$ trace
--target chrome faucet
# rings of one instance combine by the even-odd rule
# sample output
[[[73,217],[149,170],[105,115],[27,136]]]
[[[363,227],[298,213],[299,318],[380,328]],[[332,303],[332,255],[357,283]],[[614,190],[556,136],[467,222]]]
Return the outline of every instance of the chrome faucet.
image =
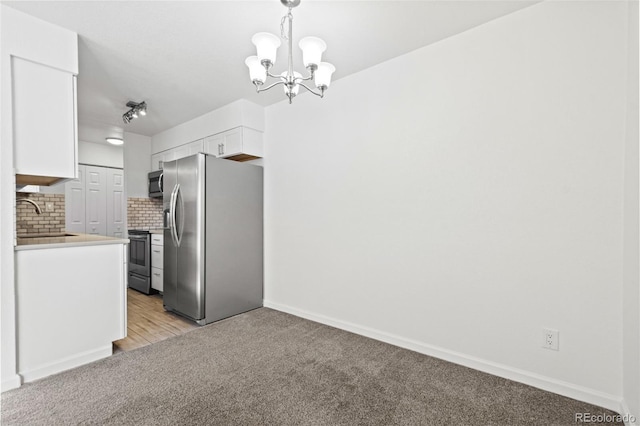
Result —
[[[34,201],[30,199],[26,198],[20,198],[16,200],[16,203],[20,201],[24,201],[29,203],[35,206],[35,210],[38,215],[40,215],[42,212],[41,207]]]

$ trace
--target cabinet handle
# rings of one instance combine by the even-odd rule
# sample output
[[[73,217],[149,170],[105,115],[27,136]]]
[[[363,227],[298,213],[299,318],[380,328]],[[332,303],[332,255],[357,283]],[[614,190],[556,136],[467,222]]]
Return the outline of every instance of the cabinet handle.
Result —
[[[154,273],[155,276],[160,276],[160,273]]]
[[[159,250],[153,250],[154,252],[158,253],[162,252]]]

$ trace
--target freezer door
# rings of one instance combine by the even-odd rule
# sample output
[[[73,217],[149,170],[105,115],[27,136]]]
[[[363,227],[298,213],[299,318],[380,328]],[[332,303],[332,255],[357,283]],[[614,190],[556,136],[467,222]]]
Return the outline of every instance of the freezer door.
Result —
[[[195,320],[202,320],[205,316],[204,293],[204,235],[205,155],[200,153],[195,155],[177,160],[177,190],[174,198],[175,212],[173,223],[178,244],[172,241],[172,245],[177,245],[177,277],[175,310],[180,313]],[[169,187],[165,186],[168,192]]]
[[[163,303],[166,309],[175,311],[177,304],[178,248],[174,241],[172,223],[172,195],[177,185],[177,161],[170,161],[163,164],[163,181],[165,189],[163,193],[163,225],[164,229],[163,280]]]

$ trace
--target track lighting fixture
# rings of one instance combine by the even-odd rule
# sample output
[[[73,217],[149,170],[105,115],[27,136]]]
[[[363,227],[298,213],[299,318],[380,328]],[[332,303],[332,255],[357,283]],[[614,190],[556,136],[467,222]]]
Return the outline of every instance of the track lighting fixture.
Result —
[[[128,124],[134,118],[138,118],[138,116],[145,116],[146,112],[147,106],[145,101],[138,103],[132,101],[128,101],[126,106],[132,108],[125,113],[122,117],[125,124]]]

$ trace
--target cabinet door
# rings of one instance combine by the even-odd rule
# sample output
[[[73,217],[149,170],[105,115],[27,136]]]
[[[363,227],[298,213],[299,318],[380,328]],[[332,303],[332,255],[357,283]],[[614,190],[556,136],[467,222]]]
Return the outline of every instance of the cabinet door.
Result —
[[[204,152],[213,156],[218,157],[222,155],[222,149],[224,142],[224,134],[219,134],[211,136],[204,139]]]
[[[77,158],[76,103],[75,76],[70,73],[12,56],[13,109],[15,170],[16,174],[65,178],[76,178]]]
[[[188,144],[187,143],[188,151],[188,155],[194,155],[198,153],[203,152],[204,148],[203,146],[204,144],[203,138],[199,140],[195,141]]]
[[[107,235],[106,220],[107,211],[106,182],[106,169],[101,167],[91,166],[86,166],[86,233],[90,234]]]
[[[86,168],[84,165],[78,166],[78,178],[65,183],[65,227],[66,231],[74,233],[85,233],[85,170]]]
[[[224,133],[224,139],[222,143],[221,153],[220,156],[225,157],[242,153],[243,149],[242,130],[241,128],[237,128]]]
[[[151,245],[151,266],[155,268],[163,269],[163,263],[164,257],[163,246],[153,245]]]
[[[163,155],[162,153],[158,153],[151,156],[151,171],[161,170],[163,167]]]
[[[178,159],[188,157],[190,152],[188,144],[186,144],[172,149],[173,152],[174,150],[174,159]]]
[[[107,215],[106,219],[107,229],[107,236],[124,238],[126,228],[125,224],[126,212],[126,202],[124,194],[124,175],[123,170],[107,168],[106,173],[107,186],[106,191],[106,197]]]
[[[158,292],[163,292],[163,269],[152,267],[151,270],[152,275],[151,278],[151,287],[154,289],[160,291]]]
[[[176,154],[177,156],[177,153],[175,149],[172,149],[162,152],[162,159],[163,163],[177,159]]]

